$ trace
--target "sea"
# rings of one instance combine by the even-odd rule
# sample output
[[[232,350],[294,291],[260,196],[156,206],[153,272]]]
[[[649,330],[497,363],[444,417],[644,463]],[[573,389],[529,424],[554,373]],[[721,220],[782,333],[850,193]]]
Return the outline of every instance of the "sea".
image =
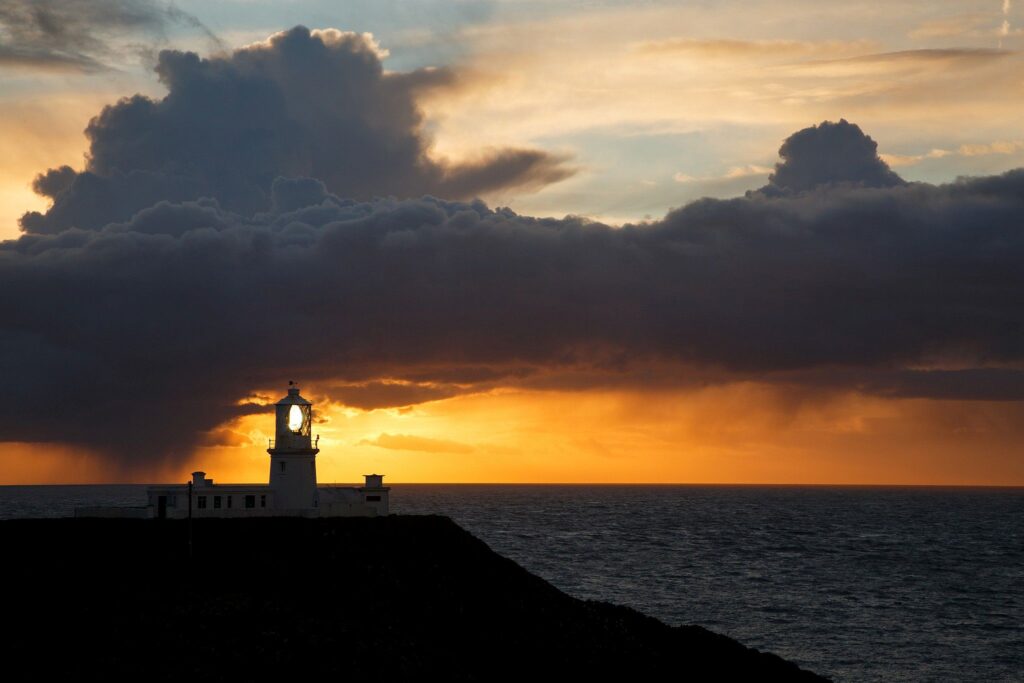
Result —
[[[573,596],[627,605],[672,625],[697,624],[735,638],[750,647],[770,651],[836,681],[1024,681],[1024,488],[608,485],[426,485],[393,485],[391,499],[394,514],[445,514],[504,555]],[[144,505],[145,485],[0,486],[0,518],[70,516],[77,505]]]

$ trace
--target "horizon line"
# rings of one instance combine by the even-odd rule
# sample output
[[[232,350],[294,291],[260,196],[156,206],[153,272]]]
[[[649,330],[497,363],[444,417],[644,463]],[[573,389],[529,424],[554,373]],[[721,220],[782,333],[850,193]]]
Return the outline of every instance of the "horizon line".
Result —
[[[822,483],[748,482],[540,482],[410,482],[388,483],[388,487],[399,486],[570,486],[582,487],[586,486],[627,487],[633,486],[654,487],[754,487],[795,488],[895,488],[1024,489],[1024,484],[965,484],[943,483]],[[49,482],[45,483],[0,483],[0,488],[14,487],[47,486],[161,486],[172,485],[180,482]],[[318,486],[356,484],[360,482],[318,482]]]

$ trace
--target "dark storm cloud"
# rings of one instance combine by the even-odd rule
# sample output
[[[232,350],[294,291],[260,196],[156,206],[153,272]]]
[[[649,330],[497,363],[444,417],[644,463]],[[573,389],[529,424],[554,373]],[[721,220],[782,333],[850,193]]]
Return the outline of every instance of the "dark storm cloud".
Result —
[[[1024,170],[937,186],[903,182],[876,159],[874,142],[849,123],[802,130],[787,140],[771,188],[738,199],[696,201],[651,224],[613,228],[579,219],[537,219],[484,205],[435,199],[354,201],[335,195],[321,179],[281,177],[267,187],[267,212],[239,215],[215,200],[155,201],[126,220],[53,234],[29,234],[0,246],[0,372],[10,388],[0,396],[0,432],[6,440],[75,442],[103,450],[130,464],[183,455],[227,420],[260,409],[245,397],[293,378],[314,380],[319,396],[369,408],[409,404],[507,385],[573,389],[601,385],[672,386],[750,379],[818,390],[855,390],[895,397],[1018,400],[1024,346]],[[58,169],[36,182],[41,190],[63,196],[86,178]],[[117,170],[144,190],[149,169]],[[176,56],[200,70],[214,68],[188,56]],[[82,215],[92,217],[95,206],[82,202]],[[137,143],[121,125],[126,148]],[[234,73],[235,60],[216,66]],[[822,164],[821,155],[847,164]]]
[[[60,0],[0,0],[0,67],[8,66],[25,67],[47,70],[95,71],[108,68],[104,61],[113,53],[112,44],[124,38],[125,34],[164,37],[167,28],[176,25],[198,29],[217,45],[218,40],[198,19],[171,4],[146,0],[91,0],[87,2]]]
[[[159,200],[182,201],[212,196],[226,209],[247,215],[272,208],[271,181],[278,176],[318,178],[334,194],[363,199],[390,195],[405,197],[427,194],[466,199],[499,188],[545,185],[571,174],[563,159],[535,150],[501,149],[466,164],[447,164],[431,159],[415,95],[422,90],[453,84],[455,77],[448,69],[423,69],[408,73],[386,73],[378,49],[369,37],[332,30],[312,32],[300,26],[226,56],[203,59],[191,52],[161,51],[156,69],[169,94],[159,101],[138,95],[109,106],[91,121],[86,131],[90,144],[87,169],[68,180],[63,168],[59,184],[37,179],[36,188],[54,201],[48,213],[27,213],[21,224],[27,232],[53,233],[72,227],[95,229],[113,221],[123,221]]]
[[[373,381],[362,383],[350,383],[323,387],[322,390],[332,399],[345,405],[367,410],[391,407],[402,407],[449,398],[471,391],[480,391],[486,388],[478,386],[450,385],[436,382],[422,383],[406,382],[398,383],[392,382]]]
[[[804,386],[848,387],[870,394],[895,398],[949,399],[955,400],[1024,401],[1024,370],[1008,368],[970,368],[955,370],[864,370],[834,369],[828,372],[801,372],[788,379],[792,384]]]

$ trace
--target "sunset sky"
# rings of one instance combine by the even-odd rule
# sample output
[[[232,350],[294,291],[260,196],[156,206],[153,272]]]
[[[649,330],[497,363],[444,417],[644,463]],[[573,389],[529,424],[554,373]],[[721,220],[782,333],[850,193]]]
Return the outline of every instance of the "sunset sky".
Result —
[[[265,481],[273,403],[295,379],[320,415],[319,481],[351,482],[374,470],[393,482],[634,482],[1024,485],[1024,170],[1024,5],[1015,0],[698,2],[240,1],[204,2],[0,0],[0,375],[8,385],[0,404],[0,484],[183,481],[198,467],[218,481]]]

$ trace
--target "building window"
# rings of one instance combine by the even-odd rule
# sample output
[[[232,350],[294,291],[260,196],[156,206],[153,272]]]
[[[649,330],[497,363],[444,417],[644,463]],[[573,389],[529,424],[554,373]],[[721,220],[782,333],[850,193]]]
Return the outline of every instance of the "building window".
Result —
[[[233,496],[229,495],[227,497],[227,508],[232,508],[232,497]]]
[[[255,508],[255,495],[245,495],[245,508]]]
[[[381,496],[379,495],[370,495],[366,496],[366,501],[369,502],[380,502],[381,500]]]
[[[220,496],[214,496],[213,503],[214,501],[214,509],[218,509],[222,507],[222,497]]]
[[[286,468],[286,462],[284,461],[280,461],[279,464],[279,468],[280,472],[284,472]]]
[[[199,496],[197,501],[197,505],[198,509],[205,509],[207,506],[207,496]]]
[[[265,509],[266,505],[266,496],[265,494],[261,494],[260,499],[260,507]]]

